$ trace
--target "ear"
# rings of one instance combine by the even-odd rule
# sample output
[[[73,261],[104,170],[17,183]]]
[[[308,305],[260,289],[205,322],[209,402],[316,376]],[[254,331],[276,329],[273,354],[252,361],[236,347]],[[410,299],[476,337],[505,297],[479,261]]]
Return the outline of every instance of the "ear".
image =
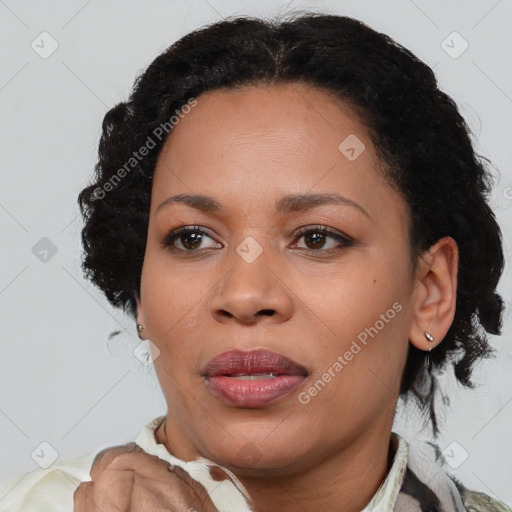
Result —
[[[458,261],[459,257],[457,244],[453,238],[446,236],[437,241],[421,258],[418,266],[414,291],[412,297],[412,322],[408,340],[417,348],[421,350],[427,350],[438,345],[445,336],[451,325],[455,314],[457,287]],[[434,341],[429,342],[425,335],[425,331],[434,337]]]

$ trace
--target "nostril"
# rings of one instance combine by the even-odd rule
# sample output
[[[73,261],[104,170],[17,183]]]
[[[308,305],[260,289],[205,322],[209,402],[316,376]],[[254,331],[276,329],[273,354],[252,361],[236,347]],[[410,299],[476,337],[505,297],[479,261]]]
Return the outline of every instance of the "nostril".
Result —
[[[269,309],[265,309],[258,312],[259,315],[272,316],[275,314],[275,310]]]

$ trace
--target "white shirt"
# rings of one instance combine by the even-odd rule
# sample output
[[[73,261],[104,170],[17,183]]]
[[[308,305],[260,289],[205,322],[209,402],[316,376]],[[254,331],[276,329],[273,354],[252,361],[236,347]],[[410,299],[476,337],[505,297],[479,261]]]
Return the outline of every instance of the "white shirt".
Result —
[[[391,512],[405,507],[409,512],[427,510],[421,496],[423,492],[431,497],[432,492],[439,501],[442,512],[458,512],[466,510],[512,512],[510,508],[484,494],[467,490],[460,485],[465,492],[460,493],[452,480],[448,478],[432,460],[426,463],[425,454],[412,456],[407,442],[397,434],[392,431],[392,440],[396,452],[392,466],[386,477],[371,500],[362,512]],[[46,469],[39,468],[17,477],[11,479],[0,485],[0,512],[73,512],[73,493],[82,481],[91,481],[90,472],[97,451],[84,456],[58,460]],[[223,468],[230,475],[234,483],[228,480],[219,483],[211,478],[208,467],[217,465],[206,459],[202,459],[186,462],[171,455],[163,444],[156,443],[155,431],[163,420],[164,415],[154,419],[144,426],[135,441],[145,451],[185,470],[205,487],[219,512],[252,512],[246,499],[247,494],[243,486],[234,474]],[[436,488],[426,487],[427,482],[432,479],[432,467],[436,473],[443,474],[443,479],[436,478]],[[414,474],[414,478],[409,480],[409,485],[405,486],[406,475]],[[411,494],[411,482],[419,482]]]

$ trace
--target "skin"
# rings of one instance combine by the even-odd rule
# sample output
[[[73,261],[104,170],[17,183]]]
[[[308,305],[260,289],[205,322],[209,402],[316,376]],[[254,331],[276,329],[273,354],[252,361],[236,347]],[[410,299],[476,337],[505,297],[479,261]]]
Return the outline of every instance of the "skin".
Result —
[[[99,452],[96,456],[90,471],[91,481],[81,482],[73,494],[74,512],[110,512],[147,511],[198,512],[213,512],[217,511],[205,488],[185,471],[178,467],[170,471],[166,462],[147,453],[135,443],[108,448]]]
[[[213,91],[198,96],[197,105],[180,121],[166,141],[155,170],[148,232],[136,321],[144,326],[143,335],[154,343],[155,369],[168,406],[165,424],[157,430],[156,439],[183,461],[204,456],[233,471],[246,487],[258,511],[320,510],[360,511],[366,506],[389,471],[394,451],[390,445],[390,434],[409,343],[425,351],[441,342],[452,322],[455,310],[458,255],[455,240],[445,236],[423,255],[414,274],[409,251],[409,209],[400,196],[380,175],[377,154],[363,125],[349,109],[325,92],[307,85],[288,84]],[[260,409],[230,407],[212,396],[202,376],[203,367],[214,357],[228,350],[263,348],[285,355],[306,367],[310,374],[304,385],[283,399]],[[298,395],[317,381],[366,329],[375,324],[397,302],[403,307],[307,405],[298,401]],[[352,200],[368,213],[347,204],[326,204],[302,211],[276,213],[275,202],[289,194],[336,193]],[[210,195],[222,208],[208,213],[175,201],[157,209],[167,198],[181,194]],[[319,245],[309,236],[296,237],[297,228],[326,226],[353,239],[353,244],[345,247],[329,236]],[[179,227],[196,225],[209,231],[195,247],[190,237],[177,237],[173,249],[162,244],[169,233]],[[355,134],[367,148],[352,162],[337,147],[349,134]],[[254,262],[248,264],[235,250],[250,235],[264,250]],[[428,343],[423,331],[431,333],[436,341]],[[249,451],[254,455],[250,461],[243,456]]]

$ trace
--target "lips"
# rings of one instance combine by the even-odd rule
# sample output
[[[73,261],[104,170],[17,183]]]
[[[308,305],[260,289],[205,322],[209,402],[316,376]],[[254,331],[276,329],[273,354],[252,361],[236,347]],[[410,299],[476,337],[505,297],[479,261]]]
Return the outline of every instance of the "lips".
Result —
[[[210,361],[205,368],[204,375],[210,377],[222,375],[231,376],[238,374],[243,374],[272,373],[276,375],[282,374],[293,375],[302,375],[307,376],[308,373],[305,367],[282,355],[266,350],[257,350],[246,352],[236,350],[232,350],[221,354]]]
[[[214,396],[227,404],[235,407],[254,408],[263,407],[280,400],[300,386],[308,376],[308,372],[305,367],[282,355],[266,350],[258,350],[248,351],[232,350],[219,355],[210,361],[205,367],[203,372],[207,386]]]

